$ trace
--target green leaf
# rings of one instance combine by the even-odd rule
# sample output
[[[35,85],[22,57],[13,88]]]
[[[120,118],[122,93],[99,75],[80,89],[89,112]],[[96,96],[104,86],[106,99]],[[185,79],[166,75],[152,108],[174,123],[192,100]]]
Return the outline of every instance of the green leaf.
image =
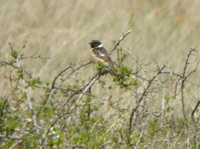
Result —
[[[11,52],[11,56],[16,59],[18,56],[18,52],[15,50]]]

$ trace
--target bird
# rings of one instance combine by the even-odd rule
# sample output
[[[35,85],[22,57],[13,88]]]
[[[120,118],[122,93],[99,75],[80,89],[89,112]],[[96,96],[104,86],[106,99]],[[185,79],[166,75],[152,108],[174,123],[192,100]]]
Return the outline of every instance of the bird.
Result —
[[[100,61],[107,65],[111,67],[111,68],[114,72],[116,71],[114,65],[114,64],[107,52],[107,51],[103,46],[101,42],[102,41],[97,40],[93,40],[90,42],[89,43],[91,47],[90,49],[90,53],[94,60]]]

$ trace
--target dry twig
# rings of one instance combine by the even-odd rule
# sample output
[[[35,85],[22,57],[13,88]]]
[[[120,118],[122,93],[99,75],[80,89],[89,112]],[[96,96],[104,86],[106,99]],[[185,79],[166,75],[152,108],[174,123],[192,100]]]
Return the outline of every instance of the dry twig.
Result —
[[[183,71],[181,85],[181,100],[182,110],[185,121],[185,125],[188,131],[188,122],[186,113],[185,108],[184,96],[185,82],[190,75],[195,71],[196,71],[196,69],[187,74],[187,69],[189,64],[189,60],[193,52],[197,50],[195,49],[191,49],[188,54],[186,59]]]
[[[114,47],[109,54],[110,55],[113,53],[123,40],[130,34],[132,30],[129,30],[124,34],[123,35],[116,43]]]
[[[150,88],[153,82],[160,73],[161,75],[162,70],[167,66],[165,65],[161,68],[160,69],[152,78],[152,79],[149,80],[148,83],[147,87],[146,87],[141,96],[137,102],[137,104],[132,110],[129,121],[129,134],[131,134],[132,128],[132,124],[133,118],[135,113],[138,109],[142,100],[143,100],[145,96],[147,96],[149,88]]]
[[[33,107],[32,106],[31,100],[30,98],[28,89],[25,81],[23,73],[22,73],[20,77],[21,77],[22,81],[23,88],[25,93],[28,104],[29,111],[32,111]],[[36,133],[39,134],[39,127],[36,120],[36,117],[33,111],[32,113],[32,117],[33,125],[34,125],[36,129]],[[21,65],[20,65],[18,57],[16,55],[15,59],[17,66],[17,67],[19,71],[23,71]],[[9,41],[9,45],[12,52],[16,51],[14,50],[12,45]]]

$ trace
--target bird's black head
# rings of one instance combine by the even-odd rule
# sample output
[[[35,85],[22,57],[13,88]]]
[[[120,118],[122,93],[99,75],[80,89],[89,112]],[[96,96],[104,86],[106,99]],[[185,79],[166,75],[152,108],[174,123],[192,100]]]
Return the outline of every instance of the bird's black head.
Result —
[[[101,45],[101,42],[98,40],[93,40],[89,43],[91,46],[91,48],[93,48],[97,47]]]

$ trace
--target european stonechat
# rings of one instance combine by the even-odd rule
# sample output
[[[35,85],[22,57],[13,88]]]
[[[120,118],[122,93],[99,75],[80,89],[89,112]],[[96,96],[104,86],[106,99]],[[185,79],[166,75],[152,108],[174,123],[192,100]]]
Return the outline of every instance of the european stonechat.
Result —
[[[96,60],[100,61],[107,65],[109,65],[115,72],[115,68],[113,63],[106,50],[103,46],[99,40],[93,40],[89,43],[91,47],[90,50],[91,56]]]

